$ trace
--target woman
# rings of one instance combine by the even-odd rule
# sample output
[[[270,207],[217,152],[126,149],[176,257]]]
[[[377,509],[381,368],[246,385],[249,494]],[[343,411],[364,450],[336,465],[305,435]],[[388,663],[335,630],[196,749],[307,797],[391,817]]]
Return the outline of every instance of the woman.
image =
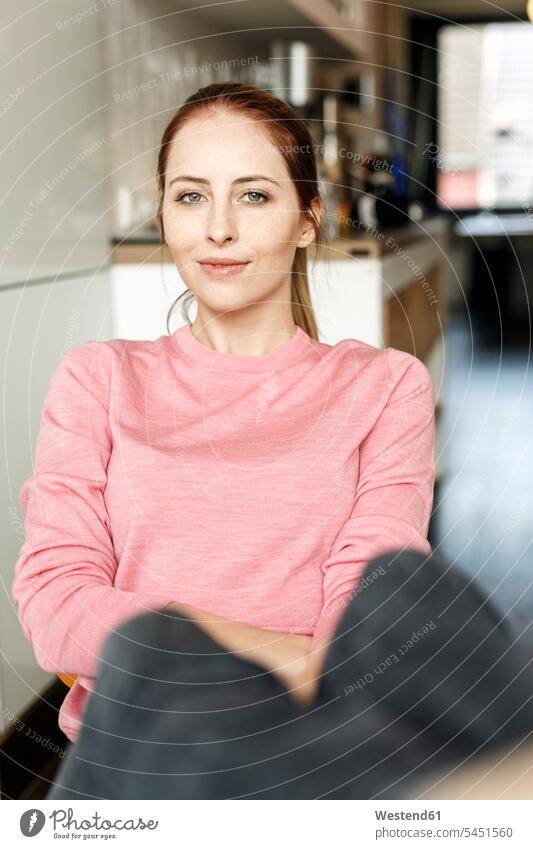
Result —
[[[155,642],[169,665],[191,653],[193,680],[208,661],[197,658],[198,643],[216,656],[208,671],[220,683],[228,661],[246,700],[251,677],[260,681],[253,722],[261,722],[270,687],[283,711],[307,713],[315,698],[332,636],[344,614],[358,604],[356,594],[365,569],[382,552],[415,549],[424,562],[431,551],[427,539],[434,480],[434,397],[429,373],[419,359],[394,349],[379,349],[350,338],[332,346],[319,342],[306,277],[306,249],[318,238],[323,207],[319,196],[313,145],[305,125],[284,102],[261,90],[237,82],[204,87],[186,101],[165,129],[158,161],[159,219],[162,237],[198,305],[196,321],[154,341],[89,341],[71,351],[56,368],[44,407],[33,475],[20,490],[28,533],[17,564],[13,592],[22,626],[44,670],[78,675],[59,712],[59,725],[73,742],[79,736],[85,703],[99,669],[112,688],[104,691],[105,715],[122,724],[122,707],[124,658],[100,656],[108,635],[125,644],[131,663],[141,649],[129,619],[157,621]],[[137,699],[152,693],[156,714],[166,698],[137,681]],[[90,724],[83,734],[100,731]]]

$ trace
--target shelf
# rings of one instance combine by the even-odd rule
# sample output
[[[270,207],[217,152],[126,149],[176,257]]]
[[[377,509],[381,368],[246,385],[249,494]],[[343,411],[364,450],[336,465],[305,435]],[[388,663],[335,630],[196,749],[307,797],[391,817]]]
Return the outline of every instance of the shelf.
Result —
[[[368,32],[346,21],[328,0],[287,0],[288,5],[292,6],[296,11],[312,21],[315,25],[325,31],[356,58],[363,61],[371,60],[369,49],[369,41],[371,37]]]
[[[411,222],[400,228],[385,228],[382,232],[383,238],[378,238],[377,231],[364,231],[342,238],[332,240],[321,249],[317,257],[318,260],[341,260],[352,261],[356,258],[377,258],[395,253],[404,245],[423,240],[438,244],[447,236],[449,223],[446,216],[435,216],[424,219],[420,222]],[[170,262],[174,262],[167,248],[159,245],[159,234],[153,234],[113,240],[112,255],[112,262],[135,263]],[[308,251],[309,259],[313,258],[314,252],[312,246]]]
[[[388,254],[397,253],[400,248],[406,244],[425,239],[437,242],[448,234],[449,220],[445,215],[436,215],[424,219],[420,222],[410,221],[401,227],[387,228],[371,227],[354,230],[353,234],[331,240],[328,246],[328,258],[343,259],[347,260],[359,257],[380,257]]]
[[[303,40],[313,45],[324,59],[354,59],[362,61],[371,61],[370,46],[371,37],[364,29],[358,28],[343,18],[329,0],[254,0],[233,3],[221,2],[207,5],[204,0],[170,0],[169,8],[192,14],[207,24],[215,26],[211,35],[218,38],[225,35],[241,35],[247,42],[251,39],[256,42],[276,39]]]

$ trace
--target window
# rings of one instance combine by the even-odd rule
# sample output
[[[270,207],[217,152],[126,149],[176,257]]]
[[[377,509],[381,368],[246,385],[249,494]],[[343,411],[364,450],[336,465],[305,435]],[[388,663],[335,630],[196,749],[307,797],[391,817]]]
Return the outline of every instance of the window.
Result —
[[[438,35],[438,143],[432,148],[437,164],[437,192],[440,205],[449,208],[483,208],[508,209],[529,208],[533,201],[533,24],[525,22],[443,26]]]

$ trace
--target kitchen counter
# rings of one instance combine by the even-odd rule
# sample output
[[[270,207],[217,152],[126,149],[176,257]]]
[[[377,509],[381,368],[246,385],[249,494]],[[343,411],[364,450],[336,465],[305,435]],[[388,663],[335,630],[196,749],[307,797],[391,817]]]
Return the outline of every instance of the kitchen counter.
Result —
[[[317,260],[349,260],[355,257],[380,257],[397,252],[406,245],[423,240],[438,241],[448,233],[449,219],[444,216],[434,216],[418,222],[411,222],[402,227],[386,228],[381,231],[377,228],[362,228],[349,236],[335,239],[322,246],[317,253]],[[112,261],[118,263],[167,263],[173,261],[167,247],[161,245],[158,233],[153,233],[113,240]],[[313,258],[313,251],[309,250],[309,257]]]
[[[498,213],[483,211],[477,214],[465,216],[457,221],[454,227],[454,232],[461,237],[479,238],[492,237],[533,237],[533,214],[524,212],[519,214],[507,213]]]
[[[435,216],[404,227],[384,230],[368,229],[351,237],[332,240],[328,245],[308,254],[309,291],[318,322],[320,339],[332,345],[344,338],[356,338],[373,345],[393,347],[411,352],[427,363],[442,347],[442,333],[446,317],[445,269],[450,222],[446,216]],[[111,275],[116,334],[124,338],[156,338],[166,331],[166,319],[170,306],[186,288],[167,247],[161,245],[157,232],[116,241],[112,249]],[[171,325],[183,323],[184,319],[179,310],[172,312]],[[441,371],[437,363],[435,377]]]

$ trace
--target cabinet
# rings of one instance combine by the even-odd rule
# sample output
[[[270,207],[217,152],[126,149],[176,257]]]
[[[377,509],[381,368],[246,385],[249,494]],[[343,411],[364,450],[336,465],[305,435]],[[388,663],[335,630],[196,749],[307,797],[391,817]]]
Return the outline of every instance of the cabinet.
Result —
[[[401,230],[383,234],[383,239],[370,235],[335,241],[308,263],[311,299],[317,320],[320,340],[332,345],[345,338],[355,338],[379,347],[394,347],[416,355],[426,364],[432,376],[438,403],[441,384],[443,332],[446,321],[447,300],[445,282],[445,259],[447,255],[448,223],[446,219],[436,218]],[[124,242],[114,248],[111,278],[115,335],[130,339],[154,338],[167,333],[166,316],[171,305],[185,287],[168,251],[148,242]],[[171,320],[171,332],[184,322],[176,309]]]
[[[86,16],[81,24],[72,24],[72,4],[67,0],[57,0],[52,4],[35,4],[25,0],[5,0],[0,11],[0,26],[3,32],[4,146],[0,176],[3,230],[1,247],[0,296],[0,365],[3,377],[3,401],[0,417],[2,432],[2,486],[0,490],[0,564],[2,587],[0,598],[0,736],[7,736],[14,722],[56,678],[40,668],[20,626],[11,592],[15,566],[24,537],[24,519],[19,502],[19,491],[24,480],[32,474],[35,441],[40,423],[41,408],[52,372],[66,350],[89,339],[112,336],[109,307],[108,244],[104,180],[107,139],[105,121],[106,94],[102,74],[98,74],[103,10]]]

